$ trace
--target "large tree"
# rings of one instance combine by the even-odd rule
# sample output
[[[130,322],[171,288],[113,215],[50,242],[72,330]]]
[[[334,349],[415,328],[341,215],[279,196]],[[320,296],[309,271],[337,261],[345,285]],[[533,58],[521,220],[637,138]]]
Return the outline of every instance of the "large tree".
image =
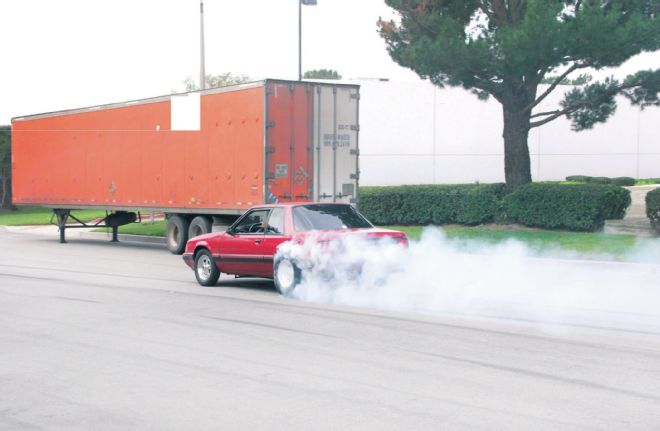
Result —
[[[11,200],[11,130],[10,126],[0,126],[0,208],[11,208],[12,205]]]
[[[331,69],[317,69],[313,70],[307,71],[303,74],[305,79],[318,79],[337,80],[341,80],[342,76],[335,70]]]
[[[207,74],[205,79],[206,81],[206,88],[213,88],[226,86],[246,83],[251,81],[251,78],[247,75],[242,75],[234,74],[230,72],[226,72],[217,75]],[[199,83],[191,77],[188,77],[183,81],[186,91],[195,91],[199,90]]]
[[[439,86],[462,86],[483,99],[492,96],[502,105],[506,184],[513,188],[531,181],[530,162],[527,140],[530,129],[541,126],[562,116],[571,120],[575,131],[590,128],[596,123],[606,121],[616,108],[616,95],[624,95],[634,104],[642,106],[659,105],[660,70],[640,71],[620,81],[611,77],[599,82],[589,82],[566,93],[562,102],[554,109],[538,111],[539,104],[572,74],[583,70],[618,66],[636,54],[660,50],[660,0],[385,0],[401,17],[395,21],[379,21],[379,30],[393,59]],[[547,76],[554,76],[549,85],[538,88]]]

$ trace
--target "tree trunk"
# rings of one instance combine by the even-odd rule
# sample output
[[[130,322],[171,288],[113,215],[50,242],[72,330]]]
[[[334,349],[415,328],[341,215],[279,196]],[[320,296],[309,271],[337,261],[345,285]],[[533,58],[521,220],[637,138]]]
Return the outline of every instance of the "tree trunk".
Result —
[[[513,190],[521,186],[531,182],[530,157],[528,143],[528,138],[530,127],[530,112],[520,114],[520,108],[516,107],[509,107],[504,104],[503,109],[504,126],[503,133],[505,153],[505,175],[506,185],[509,190]]]

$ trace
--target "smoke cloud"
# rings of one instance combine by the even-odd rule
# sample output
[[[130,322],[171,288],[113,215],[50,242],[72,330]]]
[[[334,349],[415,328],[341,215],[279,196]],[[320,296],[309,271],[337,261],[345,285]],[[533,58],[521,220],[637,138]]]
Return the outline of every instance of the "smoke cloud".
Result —
[[[554,250],[541,254],[514,240],[495,245],[472,241],[468,243],[449,239],[437,228],[427,228],[419,241],[411,241],[409,249],[386,239],[377,241],[349,236],[339,241],[327,242],[318,237],[310,237],[302,244],[287,244],[282,250],[285,255],[295,260],[303,270],[302,282],[291,295],[295,298],[306,301],[403,311],[539,323],[549,330],[564,330],[571,326],[601,328],[660,333],[660,264],[605,261],[580,259],[577,254]],[[659,247],[651,247],[643,252],[644,256],[660,255]]]

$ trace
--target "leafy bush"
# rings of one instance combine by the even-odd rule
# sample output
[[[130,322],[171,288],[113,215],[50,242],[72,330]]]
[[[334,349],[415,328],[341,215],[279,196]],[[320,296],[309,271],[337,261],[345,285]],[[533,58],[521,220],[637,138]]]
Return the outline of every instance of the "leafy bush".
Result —
[[[566,181],[573,182],[584,183],[607,184],[613,184],[619,186],[634,186],[637,182],[634,178],[630,177],[617,177],[613,178],[605,177],[594,177],[583,175],[574,175],[566,177]]]
[[[635,178],[629,177],[616,177],[611,179],[611,183],[618,186],[634,186],[636,182]]]
[[[602,184],[609,184],[611,183],[611,179],[607,177],[591,177],[587,182],[587,183]]]
[[[631,203],[630,192],[620,187],[611,185],[591,184],[532,183],[522,187],[504,198],[504,207],[507,218],[511,221],[531,226],[553,229],[557,228],[582,231],[594,231],[603,227],[605,220],[623,218],[626,209]]]
[[[582,175],[572,175],[574,176],[570,176],[566,177],[566,181],[573,182],[580,182],[587,183],[593,177]]]
[[[647,193],[646,198],[646,213],[650,221],[652,226],[656,231],[660,232],[660,188],[657,188]]]
[[[415,185],[388,187],[361,187],[359,191],[359,200],[361,212],[374,223],[380,225],[419,225],[455,223],[469,225],[474,225],[494,221],[501,213],[501,200],[504,188],[504,184],[492,184],[486,185],[465,184],[461,185]]]

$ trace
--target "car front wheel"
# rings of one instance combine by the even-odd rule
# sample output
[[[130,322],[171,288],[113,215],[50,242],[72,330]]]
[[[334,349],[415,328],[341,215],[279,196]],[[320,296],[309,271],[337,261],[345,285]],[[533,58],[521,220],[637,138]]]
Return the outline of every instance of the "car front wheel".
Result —
[[[277,257],[274,261],[274,269],[273,273],[274,277],[274,283],[276,288],[279,293],[285,296],[293,292],[300,283],[301,281],[301,271],[295,263],[290,259]]]
[[[195,257],[195,275],[199,284],[203,286],[214,286],[217,282],[220,276],[220,272],[210,252],[206,250],[200,250]]]

